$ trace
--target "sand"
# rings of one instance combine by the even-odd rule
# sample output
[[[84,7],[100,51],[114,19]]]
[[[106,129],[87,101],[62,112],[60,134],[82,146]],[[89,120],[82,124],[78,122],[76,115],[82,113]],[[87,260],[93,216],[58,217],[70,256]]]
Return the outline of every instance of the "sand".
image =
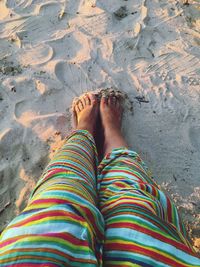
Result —
[[[128,96],[132,106],[124,111],[123,129],[131,148],[139,152],[150,168],[155,178],[164,190],[168,192],[175,201],[186,224],[195,249],[200,251],[200,91],[200,1],[156,0],[112,0],[108,1],[98,0],[58,0],[40,1],[36,0],[20,1],[7,0],[0,2],[0,185],[0,227],[1,231],[26,205],[30,193],[41,174],[43,169],[71,129],[70,110],[72,100],[84,92],[109,87],[124,91]]]

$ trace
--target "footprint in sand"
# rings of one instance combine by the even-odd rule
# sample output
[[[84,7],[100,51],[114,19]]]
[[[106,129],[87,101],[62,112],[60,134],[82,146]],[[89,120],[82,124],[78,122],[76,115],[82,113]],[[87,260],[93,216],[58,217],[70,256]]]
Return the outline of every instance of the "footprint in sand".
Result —
[[[21,114],[26,111],[30,103],[30,101],[22,100],[23,101],[18,101],[20,102],[16,103],[14,111],[15,116],[17,119],[20,118]]]
[[[77,33],[79,34],[71,33],[70,33],[62,35],[62,32],[59,37],[59,35],[58,34],[57,38],[48,42],[53,50],[55,51],[53,58],[55,59],[59,59],[66,60],[64,59],[71,60],[69,59],[74,60],[72,59],[76,57],[76,61],[78,60],[77,56],[79,53],[81,57],[82,55],[82,60],[84,59],[83,54],[86,51],[82,51],[82,44],[83,38],[80,38],[83,36],[84,38],[83,34]],[[63,47],[65,48],[63,52]],[[79,42],[78,39],[81,39]],[[87,47],[86,44],[85,47]]]
[[[62,4],[54,2],[49,2],[49,3],[37,5],[36,6],[34,11],[31,10],[26,12],[30,15],[23,18],[23,21],[18,22],[17,24],[11,23],[3,30],[2,34],[6,36],[9,32],[9,37],[13,33],[15,33],[23,44],[31,43],[34,44],[40,42],[49,40],[56,37],[56,36],[60,31],[68,29],[67,22],[67,18],[60,20],[60,13],[62,13],[63,8]],[[20,14],[20,13],[24,14],[24,3],[19,4],[13,8],[12,9]],[[35,5],[31,5],[32,8]],[[11,7],[13,5],[10,3]]]
[[[55,69],[55,73],[57,77],[64,85],[68,87],[69,92],[73,97],[78,96],[82,93],[91,90],[95,87],[89,79],[87,74],[78,64],[65,62],[60,62],[56,65]]]
[[[18,61],[23,65],[39,65],[47,62],[50,61],[53,56],[53,50],[50,46],[43,43],[38,45],[27,47],[21,50],[19,54],[18,52]]]

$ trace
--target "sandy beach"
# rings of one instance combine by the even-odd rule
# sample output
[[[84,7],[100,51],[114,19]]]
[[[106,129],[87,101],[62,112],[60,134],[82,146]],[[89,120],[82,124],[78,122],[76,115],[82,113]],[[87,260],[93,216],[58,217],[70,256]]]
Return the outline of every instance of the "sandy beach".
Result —
[[[149,167],[156,181],[174,200],[186,225],[195,250],[200,253],[200,56],[200,1],[170,0],[118,0],[56,0],[26,0],[5,0],[0,2],[0,231],[25,207],[30,194],[46,165],[71,129],[71,104],[74,98],[85,92],[108,88],[124,92],[129,99],[124,111],[123,130],[131,148],[140,154]]]

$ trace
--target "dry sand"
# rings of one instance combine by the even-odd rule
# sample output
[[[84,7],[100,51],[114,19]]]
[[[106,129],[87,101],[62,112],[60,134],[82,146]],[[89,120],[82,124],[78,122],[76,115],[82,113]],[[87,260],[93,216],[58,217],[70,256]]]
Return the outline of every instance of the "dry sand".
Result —
[[[25,207],[30,193],[47,163],[70,129],[70,105],[74,97],[86,91],[110,87],[122,90],[128,95],[134,108],[134,112],[125,111],[123,128],[132,149],[140,153],[149,166],[159,184],[170,194],[176,203],[187,225],[196,250],[200,249],[200,106],[200,0],[193,1],[163,0],[96,0],[58,0],[54,1],[22,0],[16,1],[0,1],[0,163],[0,228],[3,229],[13,217]]]

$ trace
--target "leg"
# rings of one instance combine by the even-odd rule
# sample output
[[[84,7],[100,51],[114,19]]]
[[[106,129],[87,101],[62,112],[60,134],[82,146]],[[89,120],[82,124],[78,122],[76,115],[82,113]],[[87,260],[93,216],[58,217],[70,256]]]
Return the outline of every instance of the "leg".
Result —
[[[105,99],[101,101],[100,110],[105,131],[105,153],[107,153],[99,167],[98,185],[100,200],[100,208],[105,220],[105,234],[106,238],[104,246],[103,259],[104,266],[146,266],[150,267],[165,266],[200,266],[200,262],[195,255],[187,239],[183,225],[180,219],[176,208],[172,202],[158,187],[148,174],[147,169],[138,154],[123,147],[127,146],[120,131],[120,117],[117,110],[119,105],[116,99],[108,99],[107,104]],[[116,139],[116,145],[112,142]]]
[[[75,107],[77,116],[77,129],[68,139],[64,145],[47,167],[43,175],[39,181],[30,199],[30,201],[26,209],[10,223],[3,233],[1,238],[0,253],[0,266],[4,267],[11,266],[19,267],[26,266],[101,266],[101,242],[104,228],[102,215],[97,208],[96,181],[96,150],[93,137],[90,133],[94,134],[94,124],[97,111],[96,103],[91,95],[86,100],[82,99]]]

